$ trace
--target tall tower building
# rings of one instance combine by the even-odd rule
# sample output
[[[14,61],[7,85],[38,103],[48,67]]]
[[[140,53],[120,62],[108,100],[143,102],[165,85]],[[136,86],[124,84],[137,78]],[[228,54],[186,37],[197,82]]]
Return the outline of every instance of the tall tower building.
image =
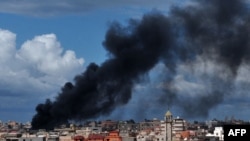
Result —
[[[165,115],[166,127],[166,141],[172,141],[172,124],[173,120],[172,113],[168,110]]]

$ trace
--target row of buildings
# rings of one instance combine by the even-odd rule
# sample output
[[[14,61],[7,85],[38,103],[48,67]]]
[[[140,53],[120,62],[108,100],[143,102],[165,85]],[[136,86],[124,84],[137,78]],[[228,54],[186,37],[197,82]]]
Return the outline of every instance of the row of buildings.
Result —
[[[86,122],[84,125],[76,125],[72,124],[68,125],[63,125],[60,127],[54,128],[54,130],[48,131],[41,129],[36,131],[32,130],[30,123],[22,124],[11,121],[6,124],[0,122],[0,141],[174,141],[195,140],[199,141],[208,140],[223,140],[223,130],[222,126],[224,123],[217,120],[213,120],[209,122],[198,122],[190,123],[183,119],[178,117],[174,118],[171,112],[168,110],[164,116],[164,120],[155,119],[149,120],[145,120],[137,123],[132,120],[124,121],[117,121],[107,120],[99,122],[93,121]]]

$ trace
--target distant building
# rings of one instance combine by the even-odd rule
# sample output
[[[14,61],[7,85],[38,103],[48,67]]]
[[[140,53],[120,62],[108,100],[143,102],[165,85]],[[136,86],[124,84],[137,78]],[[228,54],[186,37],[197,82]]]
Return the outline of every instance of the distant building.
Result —
[[[13,131],[15,132],[8,132],[1,136],[7,141],[18,141],[19,139],[19,138],[23,135],[19,132]]]
[[[49,132],[47,137],[47,141],[59,141],[59,132]]]
[[[125,137],[127,137],[134,133],[137,133],[138,132],[140,128],[140,124],[139,123],[135,123],[124,121],[120,121],[118,124],[118,128],[120,136]]]
[[[64,136],[59,136],[59,141],[74,141],[74,138],[72,136],[68,135],[62,135]]]
[[[139,130],[154,130],[156,128],[161,126],[161,121],[156,119],[152,119],[154,120],[146,120],[142,122],[139,123]]]
[[[44,137],[22,137],[18,138],[18,141],[46,141],[46,138]],[[7,141],[7,140],[6,139],[6,141]]]
[[[85,138],[83,136],[77,135],[78,136],[74,136],[73,140],[74,138],[74,141],[85,141]]]
[[[108,137],[107,135],[104,139],[104,141],[122,141],[122,137],[120,136],[119,135],[119,131],[110,131]]]
[[[166,141],[173,141],[173,132],[172,132],[173,118],[172,113],[168,110],[165,115],[166,127]]]
[[[117,121],[107,120],[106,121],[102,121],[101,123],[102,131],[112,131],[117,129],[117,124],[118,122]]]
[[[87,141],[104,141],[104,137],[105,138],[103,135],[99,134],[90,134],[88,138],[87,137]]]
[[[89,135],[92,134],[98,134],[102,132],[102,128],[100,127],[82,127],[82,128],[75,131],[75,134],[78,135],[85,136],[83,137],[88,138]]]
[[[182,132],[183,130],[184,126],[182,122],[179,122],[183,120],[174,120],[171,112],[168,110],[164,116],[165,121],[156,120],[156,119],[149,121],[151,120],[148,120],[142,123],[140,123],[140,129],[141,129],[138,135],[137,136],[137,141],[173,141],[173,127],[177,128],[175,130],[176,132],[181,130]]]
[[[179,139],[181,138],[181,133],[186,130],[186,121],[185,120],[178,117],[174,119],[173,118],[172,125],[172,134],[174,138]]]

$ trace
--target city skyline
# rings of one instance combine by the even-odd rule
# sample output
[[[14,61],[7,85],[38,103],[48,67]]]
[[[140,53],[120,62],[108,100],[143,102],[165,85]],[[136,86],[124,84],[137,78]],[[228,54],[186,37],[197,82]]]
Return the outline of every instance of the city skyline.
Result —
[[[128,81],[131,92],[126,101],[119,102],[119,97],[114,100],[114,105],[109,106],[110,111],[105,111],[82,118],[113,119],[130,119],[141,120],[145,118],[161,118],[163,112],[169,108],[178,116],[188,119],[209,119],[216,118],[221,119],[232,116],[238,119],[249,120],[250,113],[249,106],[250,75],[249,54],[250,50],[248,38],[249,32],[248,10],[245,5],[249,5],[248,1],[240,1],[234,0],[217,2],[213,1],[209,2],[189,0],[185,2],[172,0],[140,1],[122,1],[118,2],[110,0],[106,2],[97,1],[83,1],[79,2],[67,1],[33,1],[29,0],[16,2],[17,1],[0,1],[0,73],[0,95],[1,99],[0,110],[0,120],[4,121],[11,120],[30,121],[37,113],[35,109],[38,104],[42,104],[49,98],[53,103],[64,87],[66,82],[70,82],[75,85],[75,76],[85,73],[91,63],[95,63],[97,68],[105,70],[108,63],[114,58],[119,58],[120,52],[114,50],[119,43],[111,40],[112,26],[119,40],[128,37],[129,39],[140,34],[134,33],[134,29],[144,29],[143,25],[149,21],[155,26],[148,29],[156,31],[158,26],[162,29],[161,25],[169,23],[171,31],[160,30],[166,40],[163,44],[169,47],[163,56],[160,52],[157,57],[153,56],[142,58],[148,62],[155,62],[136,73],[137,69],[131,68],[132,75],[123,75],[127,77],[136,75]],[[138,66],[146,62],[134,60],[134,64]],[[74,114],[73,118],[80,116],[87,113]],[[106,70],[104,74],[113,75]],[[139,44],[146,41],[139,41],[134,46]],[[159,23],[152,20],[154,18],[158,19]],[[124,44],[131,40],[124,39]],[[194,11],[190,11],[188,7],[192,7]],[[135,39],[130,45],[140,39]],[[143,54],[137,53],[136,57]],[[135,21],[130,21],[131,17]]]

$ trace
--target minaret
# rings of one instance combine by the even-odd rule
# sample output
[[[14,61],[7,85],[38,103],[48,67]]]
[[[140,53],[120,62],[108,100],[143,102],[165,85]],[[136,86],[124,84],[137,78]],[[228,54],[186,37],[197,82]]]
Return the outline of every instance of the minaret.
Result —
[[[168,110],[165,115],[166,127],[166,141],[172,141],[172,113]]]

